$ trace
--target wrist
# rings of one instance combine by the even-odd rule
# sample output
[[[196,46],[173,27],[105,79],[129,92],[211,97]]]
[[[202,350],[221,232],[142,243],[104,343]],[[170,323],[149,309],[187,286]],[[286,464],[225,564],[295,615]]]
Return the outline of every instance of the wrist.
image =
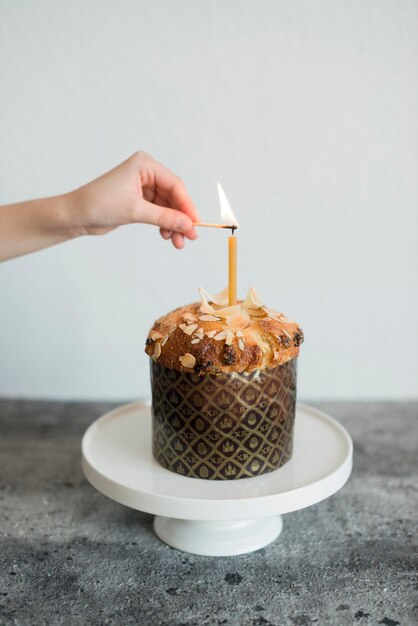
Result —
[[[83,197],[82,188],[80,188],[67,193],[62,196],[64,204],[66,208],[68,234],[70,238],[76,238],[88,234],[88,229],[83,218],[84,213],[83,204]]]

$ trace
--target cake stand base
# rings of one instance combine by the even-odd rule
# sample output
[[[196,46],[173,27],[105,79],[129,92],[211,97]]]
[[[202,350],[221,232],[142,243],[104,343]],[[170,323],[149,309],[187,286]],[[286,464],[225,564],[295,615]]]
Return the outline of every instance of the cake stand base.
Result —
[[[157,462],[152,453],[152,420],[150,404],[135,403],[118,408],[99,418],[87,429],[82,442],[82,464],[85,475],[92,485],[106,496],[126,506],[155,515],[154,528],[156,535],[170,546],[191,553],[212,556],[229,556],[247,553],[263,548],[279,536],[282,526],[281,515],[310,506],[332,495],[342,487],[349,477],[352,466],[352,441],[346,430],[331,417],[309,406],[297,404],[296,413],[293,456],[282,468],[259,476],[237,480],[207,480],[188,477],[167,470]]]
[[[230,556],[248,553],[261,549],[276,539],[282,531],[282,519],[280,515],[271,517],[248,520],[195,521],[158,516],[154,518],[153,527],[157,536],[167,544],[177,549],[194,554],[209,556]]]

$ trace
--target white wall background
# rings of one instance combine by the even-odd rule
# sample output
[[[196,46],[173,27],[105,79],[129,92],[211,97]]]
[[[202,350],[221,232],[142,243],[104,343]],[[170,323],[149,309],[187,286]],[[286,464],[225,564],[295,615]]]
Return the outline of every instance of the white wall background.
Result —
[[[418,263],[418,101],[418,3],[411,0],[251,0],[165,0],[0,1],[0,204],[67,191],[106,171],[138,149],[145,149],[183,177],[204,219],[218,219],[217,179],[221,181],[242,226],[239,232],[239,283],[241,295],[253,283],[267,302],[300,322],[306,336],[299,365],[299,397],[318,398],[404,398],[418,395],[417,271]],[[131,226],[100,238],[82,239],[0,265],[0,395],[69,398],[133,398],[148,394],[148,364],[142,345],[152,320],[176,306],[196,298],[198,285],[219,291],[226,283],[226,233],[201,230],[199,241],[178,253],[150,226]]]

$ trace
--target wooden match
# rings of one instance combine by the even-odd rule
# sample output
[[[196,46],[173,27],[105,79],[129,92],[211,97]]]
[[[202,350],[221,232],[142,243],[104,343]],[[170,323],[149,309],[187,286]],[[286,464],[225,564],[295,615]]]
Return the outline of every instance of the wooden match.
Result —
[[[228,225],[212,223],[211,223],[198,222],[193,224],[193,226],[204,227],[216,228],[225,229],[230,229],[234,230],[238,227],[234,225]]]

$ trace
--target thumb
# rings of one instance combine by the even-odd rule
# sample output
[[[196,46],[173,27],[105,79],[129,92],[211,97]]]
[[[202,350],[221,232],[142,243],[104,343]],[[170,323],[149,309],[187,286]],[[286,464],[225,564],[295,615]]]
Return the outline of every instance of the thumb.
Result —
[[[181,211],[157,205],[145,200],[141,201],[138,221],[142,223],[151,224],[155,225],[164,230],[183,233],[187,233],[193,229],[193,224],[191,219]]]

